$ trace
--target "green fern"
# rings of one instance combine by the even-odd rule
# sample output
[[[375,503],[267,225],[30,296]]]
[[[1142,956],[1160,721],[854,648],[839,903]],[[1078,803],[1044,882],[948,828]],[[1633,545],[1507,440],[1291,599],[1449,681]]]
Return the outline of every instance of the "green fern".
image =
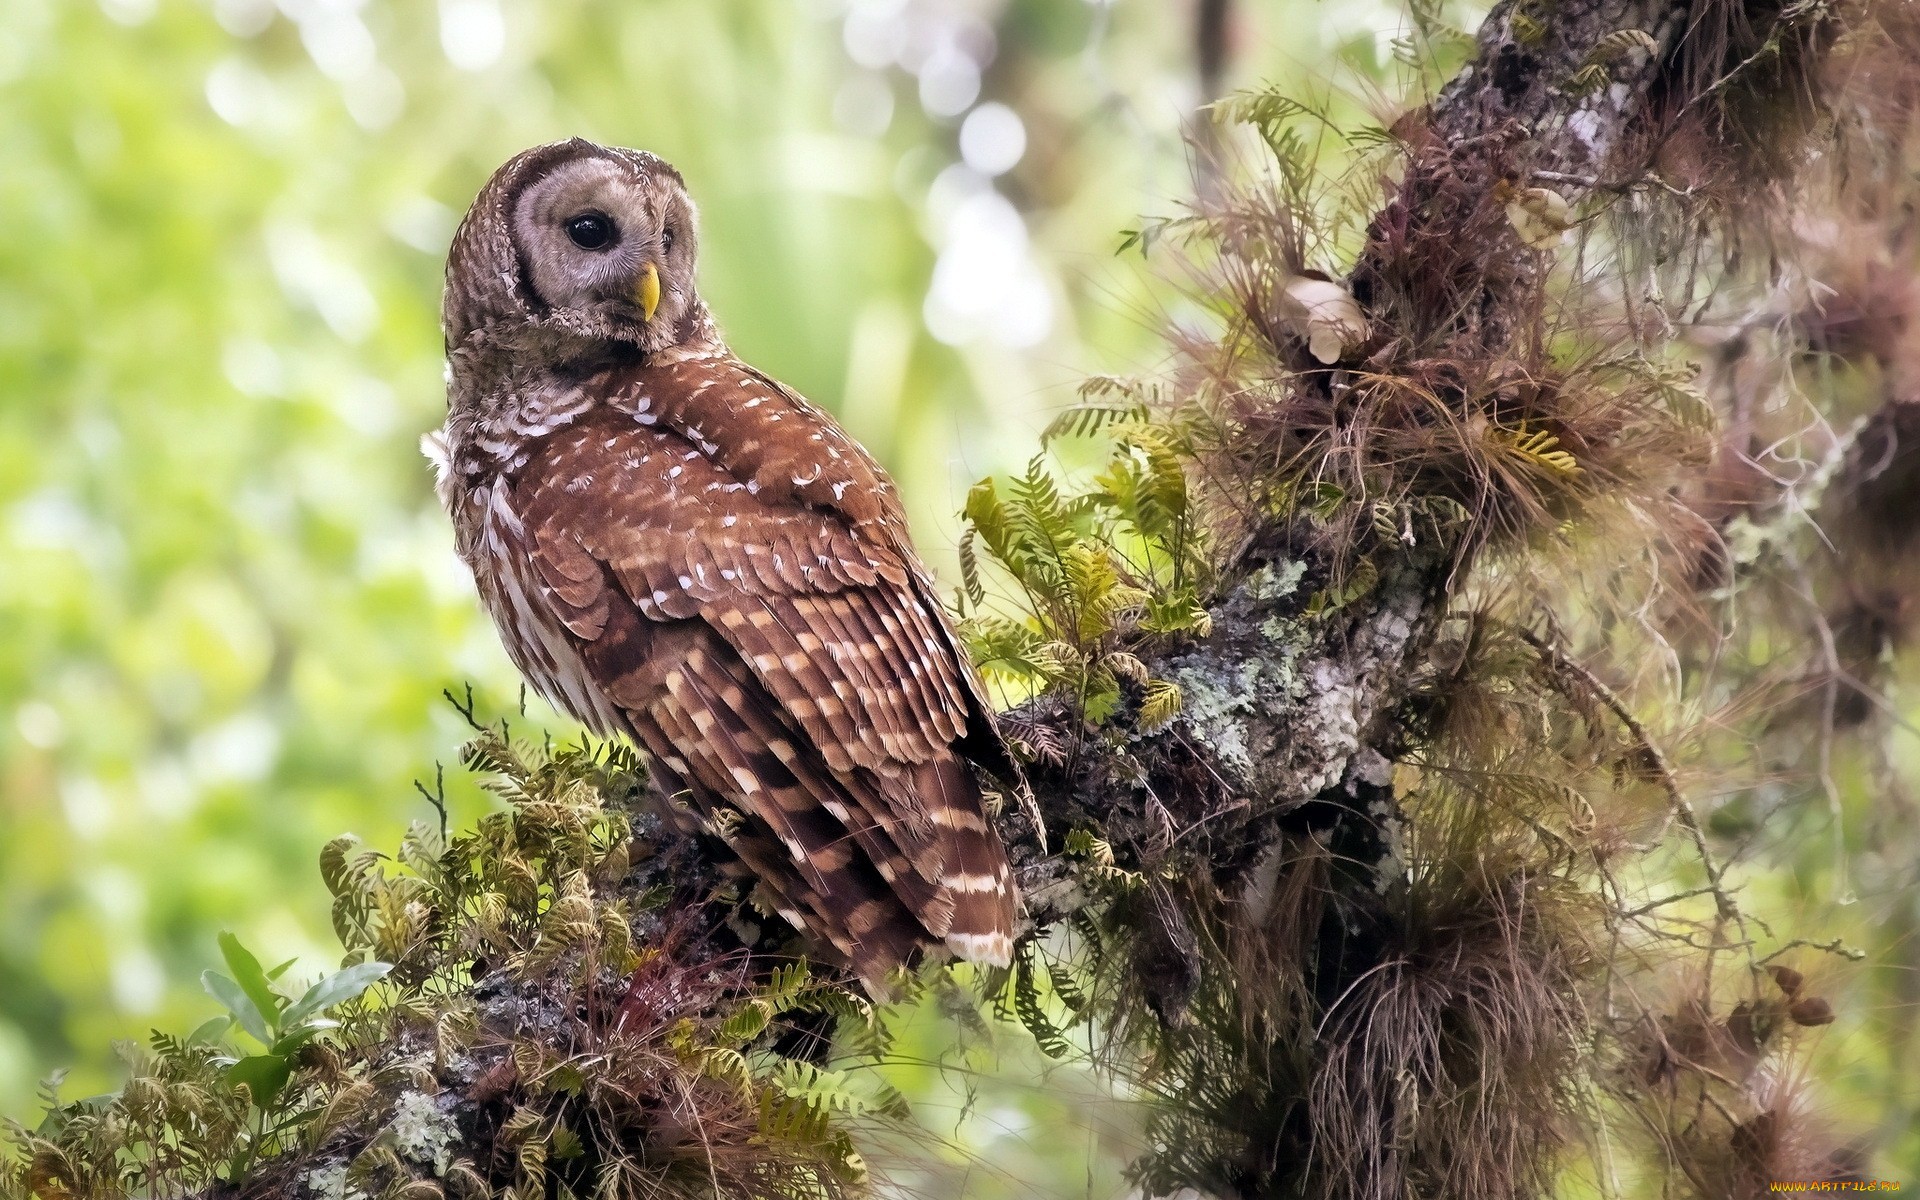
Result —
[[[964,515],[969,523],[960,545],[964,593],[976,611],[962,626],[976,662],[985,674],[1020,694],[1045,691],[1068,697],[1089,720],[1102,722],[1125,705],[1130,683],[1152,707],[1142,724],[1159,728],[1178,714],[1179,694],[1134,671],[1128,644],[1139,636],[1206,636],[1212,624],[1201,597],[1210,575],[1205,533],[1185,472],[1192,453],[1187,431],[1175,423],[1153,421],[1145,387],[1122,380],[1102,379],[1088,386],[1086,404],[1056,419],[1050,437],[1104,432],[1112,439],[1108,460],[1083,489],[1070,491],[1039,457],[1005,485],[985,479],[970,491]],[[982,558],[997,565],[1021,595],[1027,614],[1019,619],[982,614],[987,595]]]
[[[1580,466],[1574,455],[1559,446],[1557,438],[1543,430],[1527,430],[1524,426],[1516,430],[1495,429],[1489,434],[1493,441],[1518,459],[1540,472],[1555,476],[1570,477],[1580,474]]]
[[[619,1200],[709,1195],[722,1164],[704,1144],[650,1143],[650,1121],[670,1103],[717,1106],[743,1164],[779,1161],[782,1172],[734,1178],[729,1194],[816,1199],[844,1194],[867,1177],[849,1131],[853,1122],[893,1120],[905,1114],[899,1094],[863,1078],[785,1059],[769,1048],[785,1017],[798,1011],[832,1015],[855,1054],[885,1054],[890,1035],[870,1002],[801,961],[779,964],[744,992],[725,982],[727,965],[701,966],[661,990],[686,1011],[627,1031],[617,1022],[624,990],[647,972],[689,969],[636,935],[658,893],[629,896],[624,882],[637,852],[629,807],[643,786],[631,751],[593,743],[555,748],[513,742],[502,730],[484,730],[462,752],[506,805],[452,838],[424,822],[410,827],[392,858],[343,835],[319,856],[348,966],[300,993],[230,939],[222,939],[230,972],[208,986],[233,1012],[184,1037],[156,1034],[148,1047],[123,1047],[129,1082],[115,1095],[66,1102],[49,1086],[46,1119],[37,1129],[0,1126],[0,1195],[38,1200],[95,1200],[199,1194],[250,1179],[269,1161],[353,1146],[350,1157],[330,1160],[344,1187],[370,1197],[597,1195]],[[503,1154],[483,1169],[464,1159],[428,1168],[404,1155],[394,1127],[396,1096],[430,1097],[457,1056],[490,1054],[510,1070],[512,1111],[497,1137]],[[483,965],[488,979],[511,980],[526,1003],[549,1004],[555,1013],[598,1012],[567,1047],[485,1023],[472,981]],[[249,1031],[245,1048],[228,1040],[235,1020]],[[394,964],[375,997],[357,992],[384,974]]]

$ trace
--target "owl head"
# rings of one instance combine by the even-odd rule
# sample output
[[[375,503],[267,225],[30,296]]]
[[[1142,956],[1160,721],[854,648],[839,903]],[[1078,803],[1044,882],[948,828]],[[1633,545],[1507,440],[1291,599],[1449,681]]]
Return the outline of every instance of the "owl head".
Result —
[[[548,333],[563,341],[580,340],[653,352],[689,341],[707,331],[707,317],[695,291],[696,211],[678,171],[650,153],[573,139],[528,149],[501,166],[481,191],[457,231],[449,255],[442,323],[450,352],[480,331],[507,341],[522,333]]]

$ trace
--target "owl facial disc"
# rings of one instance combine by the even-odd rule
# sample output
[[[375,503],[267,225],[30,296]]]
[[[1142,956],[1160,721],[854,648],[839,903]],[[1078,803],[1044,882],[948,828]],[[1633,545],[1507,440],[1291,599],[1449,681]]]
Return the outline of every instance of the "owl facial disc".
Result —
[[[548,337],[559,353],[576,359],[591,353],[634,349],[649,353],[715,336],[696,289],[697,216],[681,178],[671,166],[649,154],[575,141],[539,147],[517,156],[495,174],[462,225],[450,258],[450,285],[446,326],[452,343],[484,323]],[[481,258],[501,265],[470,270]]]

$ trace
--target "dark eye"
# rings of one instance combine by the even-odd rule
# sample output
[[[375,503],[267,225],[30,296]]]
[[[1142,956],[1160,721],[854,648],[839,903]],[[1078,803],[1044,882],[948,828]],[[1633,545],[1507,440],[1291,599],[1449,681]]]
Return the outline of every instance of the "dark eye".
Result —
[[[661,237],[662,255],[670,254],[675,244],[675,231],[670,225],[663,229]]]
[[[612,244],[615,240],[616,230],[610,218],[598,213],[585,213],[569,219],[563,225],[570,239],[575,245],[588,250],[601,250]]]

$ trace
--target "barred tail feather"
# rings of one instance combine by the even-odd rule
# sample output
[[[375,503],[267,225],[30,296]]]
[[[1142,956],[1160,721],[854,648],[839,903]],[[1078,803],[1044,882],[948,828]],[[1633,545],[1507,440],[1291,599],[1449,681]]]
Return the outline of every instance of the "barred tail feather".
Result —
[[[1016,892],[1005,850],[986,819],[980,789],[968,769],[957,757],[947,756],[918,768],[915,782],[936,831],[946,865],[944,887],[954,906],[944,939],[947,949],[960,959],[1003,967],[1011,962],[1016,903]]]
[[[623,707],[631,727],[662,769],[659,780],[706,814],[724,814],[712,828],[761,883],[781,916],[830,948],[879,995],[893,970],[909,964],[919,949],[943,943],[960,958],[1003,965],[1010,959],[1014,896],[1006,858],[983,816],[980,788],[952,749],[918,765],[895,763],[883,772],[850,765],[839,771],[724,637],[702,623],[688,622],[657,628],[650,639],[632,639],[615,627],[594,646],[594,661],[616,683],[608,690]],[[638,624],[622,614],[612,625]]]

